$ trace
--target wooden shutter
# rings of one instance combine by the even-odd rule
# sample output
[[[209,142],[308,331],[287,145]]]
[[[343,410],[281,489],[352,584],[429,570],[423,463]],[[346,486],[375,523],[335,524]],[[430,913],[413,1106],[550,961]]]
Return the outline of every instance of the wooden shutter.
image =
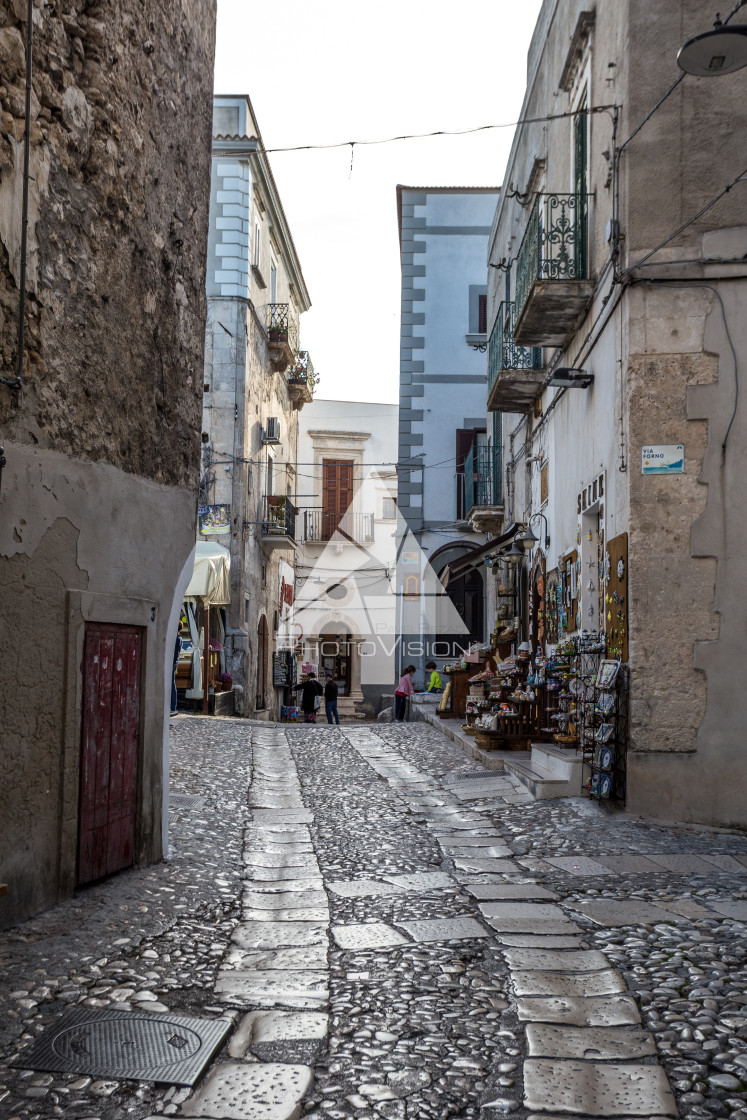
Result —
[[[465,514],[465,504],[464,481],[465,460],[473,443],[475,436],[475,429],[456,429],[456,479],[457,483],[456,510],[456,519],[462,519]]]
[[[478,296],[478,333],[487,334],[487,294],[482,294]]]
[[[337,528],[353,501],[353,462],[348,460],[332,460],[324,459],[323,464],[323,505],[324,539],[329,539]]]

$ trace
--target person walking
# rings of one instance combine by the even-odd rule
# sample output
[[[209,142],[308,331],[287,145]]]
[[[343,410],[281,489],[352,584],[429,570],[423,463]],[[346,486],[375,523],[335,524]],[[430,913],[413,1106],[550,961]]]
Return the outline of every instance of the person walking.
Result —
[[[410,695],[414,694],[415,690],[412,682],[412,678],[416,671],[416,667],[413,664],[405,667],[395,692],[395,721],[400,722],[404,721],[407,708],[407,700]]]
[[[183,643],[181,635],[181,618],[179,618],[177,625],[177,632],[175,642],[173,661],[173,667],[171,691],[171,700],[170,715],[173,716],[177,714],[178,704],[178,695],[176,685],[176,674],[179,657],[183,647]]]
[[[316,712],[321,700],[324,691],[314,672],[308,674],[306,679],[293,686],[295,690],[302,690],[301,703],[305,723],[316,723]]]
[[[340,723],[337,704],[338,698],[338,686],[334,681],[332,673],[328,671],[325,675],[325,685],[324,689],[325,709],[328,723],[332,725],[334,716],[334,721],[338,726]]]

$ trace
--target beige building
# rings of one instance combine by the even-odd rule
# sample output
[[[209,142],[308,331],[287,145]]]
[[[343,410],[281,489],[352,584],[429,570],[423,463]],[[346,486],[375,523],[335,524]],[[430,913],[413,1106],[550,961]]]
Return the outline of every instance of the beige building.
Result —
[[[501,425],[504,525],[531,526],[538,541],[517,574],[519,637],[547,650],[584,629],[605,631],[607,653],[628,665],[627,807],[635,813],[728,826],[747,824],[747,767],[742,741],[747,715],[742,662],[747,612],[747,546],[741,461],[747,432],[747,398],[737,390],[747,351],[744,313],[747,240],[747,184],[743,176],[747,129],[745,73],[698,78],[677,69],[677,52],[688,38],[710,30],[709,13],[698,0],[670,4],[628,0],[624,3],[544,0],[531,46],[522,116],[535,121],[517,129],[490,238],[488,422],[497,414]],[[499,605],[494,596],[489,605],[492,620]]]
[[[299,316],[311,306],[302,271],[250,101],[246,96],[214,98],[212,177],[207,279],[208,317],[206,334],[199,537],[213,539],[230,550],[231,563],[231,603],[216,621],[216,640],[224,647],[225,663],[233,678],[234,704],[238,713],[271,719],[278,715],[284,692],[273,683],[273,658],[292,597],[298,532],[296,513],[296,458],[298,411],[313,398],[315,377],[309,353],[299,349]]]
[[[61,12],[48,4],[34,24],[31,113],[24,112],[26,5],[3,5],[0,50],[3,64],[0,115],[0,434],[5,460],[0,487],[0,616],[5,675],[0,705],[3,770],[0,822],[0,882],[8,886],[0,902],[0,925],[7,926],[68,896],[79,886],[125,867],[161,859],[169,693],[177,611],[191,567],[199,470],[205,307],[204,288],[210,141],[210,110],[215,12],[213,1],[146,6],[147,35],[131,33],[143,24],[144,4],[122,0],[100,21],[89,4],[74,0]],[[24,122],[29,124],[29,175],[24,175]],[[24,245],[22,217],[28,189],[28,240]]]

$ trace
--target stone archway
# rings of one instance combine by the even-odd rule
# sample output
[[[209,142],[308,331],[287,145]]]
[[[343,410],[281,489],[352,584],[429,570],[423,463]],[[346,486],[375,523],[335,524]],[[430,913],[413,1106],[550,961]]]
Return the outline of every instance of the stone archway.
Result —
[[[332,619],[327,619],[319,628],[318,632],[310,637],[311,659],[318,667],[320,681],[324,685],[324,674],[327,668],[334,672],[339,689],[338,707],[341,717],[353,718],[363,714],[361,710],[364,698],[361,686],[361,663],[360,648],[362,639],[351,619],[342,616]]]

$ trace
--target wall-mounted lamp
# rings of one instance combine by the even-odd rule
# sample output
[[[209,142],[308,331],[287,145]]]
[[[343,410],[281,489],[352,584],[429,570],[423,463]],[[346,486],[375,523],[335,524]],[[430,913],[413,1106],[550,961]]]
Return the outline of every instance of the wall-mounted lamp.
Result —
[[[508,552],[504,554],[503,559],[512,564],[516,564],[523,560],[524,556],[524,550],[519,546],[521,542],[515,537],[512,547]]]
[[[531,528],[531,522],[539,517],[544,521],[545,527],[545,531],[544,548],[546,552],[549,548],[550,542],[549,527],[546,516],[540,512],[530,515],[528,526],[526,530],[516,538],[516,543],[518,543],[525,552],[531,551],[540,539],[533,532]]]
[[[677,55],[677,63],[683,71],[695,76],[715,76],[733,73],[747,66],[747,25],[726,26],[717,15],[713,30],[694,37],[683,45]]]
[[[568,367],[559,367],[554,370],[550,379],[548,385],[553,387],[574,388],[581,388],[585,389],[591,386],[594,380],[594,375],[589,373],[585,370],[575,369]]]

